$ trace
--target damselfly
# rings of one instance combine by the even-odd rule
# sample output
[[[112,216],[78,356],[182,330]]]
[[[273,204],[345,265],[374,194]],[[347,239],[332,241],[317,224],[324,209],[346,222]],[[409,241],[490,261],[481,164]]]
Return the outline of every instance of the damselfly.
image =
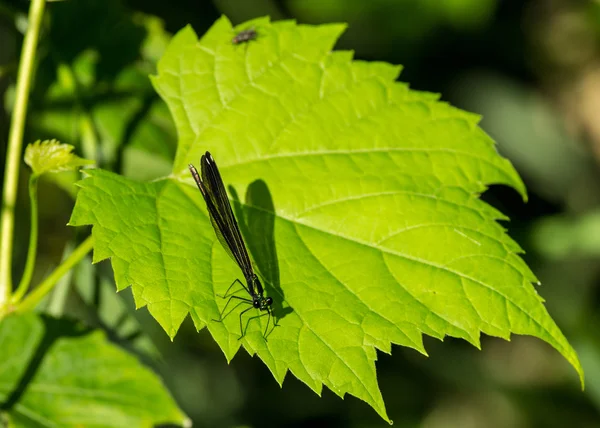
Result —
[[[237,222],[234,215],[219,171],[215,162],[208,150],[201,158],[201,177],[193,165],[189,163],[189,168],[195,181],[204,198],[215,233],[226,251],[239,266],[245,278],[247,287],[237,278],[221,298],[229,298],[225,306],[221,312],[219,322],[223,320],[225,311],[232,299],[240,300],[240,304],[245,303],[252,306],[241,312],[239,317],[241,338],[246,334],[242,326],[242,315],[253,308],[268,312],[269,316],[263,337],[266,335],[271,317],[271,306],[274,300],[270,297],[264,297],[264,290],[260,281],[255,273]],[[234,295],[238,290],[229,295],[229,291],[238,282],[250,296],[250,299]],[[262,316],[258,315],[249,319],[246,325],[253,319]]]

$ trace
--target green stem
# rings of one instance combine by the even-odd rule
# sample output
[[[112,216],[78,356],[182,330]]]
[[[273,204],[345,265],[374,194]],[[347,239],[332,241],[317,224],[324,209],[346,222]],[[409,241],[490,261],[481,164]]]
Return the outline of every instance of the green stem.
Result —
[[[72,269],[59,280],[57,282],[54,288],[47,299],[47,304],[44,309],[45,313],[54,317],[59,318],[63,316],[66,303],[69,294],[71,282],[76,269]],[[62,259],[63,261],[67,259],[73,251],[74,247],[73,243],[69,242],[65,247]]]
[[[90,236],[77,247],[50,275],[17,306],[16,311],[21,313],[33,310],[37,305],[53,288],[61,278],[92,250],[93,242],[93,238]]]
[[[30,207],[31,213],[29,245],[26,264],[20,284],[12,297],[11,302],[14,305],[18,304],[28,290],[32,277],[36,259],[38,236],[38,203],[37,196],[38,180],[39,176],[35,174],[30,175],[29,185]]]
[[[24,40],[17,79],[15,104],[10,127],[8,145],[8,151],[6,159],[1,219],[0,264],[0,319],[10,298],[12,290],[12,258],[14,223],[14,210],[16,199],[19,169],[22,149],[24,128],[35,59],[37,44],[46,0],[31,0],[28,27]]]

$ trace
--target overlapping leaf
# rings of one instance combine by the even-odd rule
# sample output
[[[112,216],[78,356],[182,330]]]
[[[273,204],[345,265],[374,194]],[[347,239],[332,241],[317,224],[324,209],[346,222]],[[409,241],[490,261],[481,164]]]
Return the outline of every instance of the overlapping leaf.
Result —
[[[151,183],[137,183],[107,172],[93,170],[83,182],[71,221],[73,225],[93,224],[96,261],[111,257],[119,290],[132,286],[137,305],[148,309],[172,338],[189,312],[198,328],[207,327],[230,360],[242,344],[250,353],[257,353],[281,384],[288,370],[319,394],[323,384],[341,396],[348,392],[368,402],[383,418],[388,419],[375,375],[376,348],[388,353],[394,343],[424,352],[421,335],[461,337],[478,347],[481,332],[508,339],[511,333],[535,335],[553,345],[582,374],[577,356],[547,312],[532,283],[537,280],[518,255],[520,249],[496,221],[504,216],[477,198],[490,182],[512,186],[524,195],[524,186],[509,162],[497,155],[493,141],[476,125],[479,118],[437,101],[434,95],[409,90],[405,84],[394,82],[400,68],[386,64],[352,61],[352,53],[330,51],[342,31],[343,25],[299,26],[292,22],[270,23],[266,18],[247,23],[236,30],[254,27],[259,38],[236,46],[230,42],[235,33],[227,19],[221,18],[200,41],[189,27],[177,33],[161,61],[153,83],[171,110],[179,135],[179,146],[171,176]],[[221,323],[215,322],[226,301],[218,297],[240,273],[215,238],[203,201],[186,168],[206,150],[212,151],[234,201],[235,212],[267,294],[273,297],[277,326],[264,341],[262,332],[268,317],[252,319],[246,313],[247,333],[241,342],[238,314],[246,307],[240,305]]]
[[[100,427],[131,426],[150,427],[162,423],[187,424],[188,420],[168,393],[157,376],[139,363],[136,358],[108,343],[102,332],[91,332],[71,323],[48,318],[43,319],[32,313],[21,316],[13,315],[4,319],[0,325],[0,399],[2,411],[13,427],[52,426],[70,427],[91,426]]]

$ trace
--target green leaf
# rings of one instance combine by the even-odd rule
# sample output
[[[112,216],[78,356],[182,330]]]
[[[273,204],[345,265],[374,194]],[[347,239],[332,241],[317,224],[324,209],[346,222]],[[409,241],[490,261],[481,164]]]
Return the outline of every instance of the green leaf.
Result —
[[[101,331],[91,332],[69,322],[40,317],[31,313],[23,316],[9,316],[0,323],[0,396],[1,408],[14,427],[51,426],[71,427],[82,426],[109,427],[128,426],[150,427],[160,423],[186,424],[187,419],[171,397],[159,378],[136,359],[108,342]]]
[[[26,147],[24,159],[26,164],[32,168],[34,174],[39,175],[46,173],[52,173],[68,171],[83,166],[94,164],[92,160],[83,159],[72,153],[73,146],[66,144],[62,144],[55,140],[49,140],[41,141],[39,140]]]
[[[532,243],[537,252],[547,257],[554,259],[559,259],[567,257],[597,257],[600,253],[600,211],[593,210],[576,216],[567,216],[563,215],[549,216],[537,221],[533,230],[532,237]]]
[[[331,51],[344,25],[303,26],[287,21],[271,24],[266,18],[254,20],[234,29],[226,18],[220,18],[200,41],[189,26],[176,34],[160,63],[154,85],[173,113],[180,140],[171,176],[149,183],[139,183],[105,171],[93,170],[81,183],[71,225],[93,224],[94,261],[111,258],[119,291],[131,285],[138,308],[145,305],[172,338],[189,312],[198,330],[206,326],[230,361],[241,346],[264,361],[280,384],[289,370],[319,394],[323,384],[342,397],[347,392],[366,401],[389,422],[375,372],[376,350],[391,352],[391,344],[405,345],[424,353],[422,333],[441,339],[446,335],[463,338],[479,348],[481,333],[509,339],[511,333],[535,335],[553,345],[583,376],[577,356],[545,309],[531,282],[538,281],[519,256],[521,249],[495,220],[506,218],[477,197],[491,183],[510,185],[525,195],[524,186],[509,162],[498,155],[493,142],[477,125],[478,117],[437,101],[436,95],[409,90],[405,84],[394,82],[400,68],[383,63],[352,61],[352,53]],[[263,340],[267,317],[250,319],[257,311],[244,314],[247,332],[240,341],[239,315],[246,306],[239,306],[221,322],[215,322],[227,301],[219,297],[240,273],[216,239],[203,200],[186,167],[208,149],[212,153],[229,188],[240,227],[267,295],[273,297],[277,327]],[[258,39],[236,47],[230,41],[235,32],[251,26],[258,32]]]

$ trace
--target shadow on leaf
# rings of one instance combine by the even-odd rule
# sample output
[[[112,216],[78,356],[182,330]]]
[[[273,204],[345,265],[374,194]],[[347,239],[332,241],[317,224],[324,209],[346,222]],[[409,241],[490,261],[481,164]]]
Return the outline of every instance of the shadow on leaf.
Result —
[[[247,190],[245,200],[246,209],[242,209],[238,194],[233,187],[229,185],[229,191],[234,200],[233,206],[240,228],[258,271],[263,280],[263,284],[269,296],[273,296],[274,303],[272,308],[275,322],[292,312],[292,307],[284,307],[285,296],[280,284],[280,273],[274,236],[275,218],[275,209],[271,194],[266,183],[261,180],[256,180],[250,184]]]
[[[68,337],[81,337],[89,334],[92,330],[79,323],[61,319],[57,319],[43,315],[41,317],[44,323],[44,334],[25,370],[15,389],[11,393],[4,402],[0,403],[0,411],[9,411],[18,403],[39,370],[43,362],[45,357],[57,340]]]

